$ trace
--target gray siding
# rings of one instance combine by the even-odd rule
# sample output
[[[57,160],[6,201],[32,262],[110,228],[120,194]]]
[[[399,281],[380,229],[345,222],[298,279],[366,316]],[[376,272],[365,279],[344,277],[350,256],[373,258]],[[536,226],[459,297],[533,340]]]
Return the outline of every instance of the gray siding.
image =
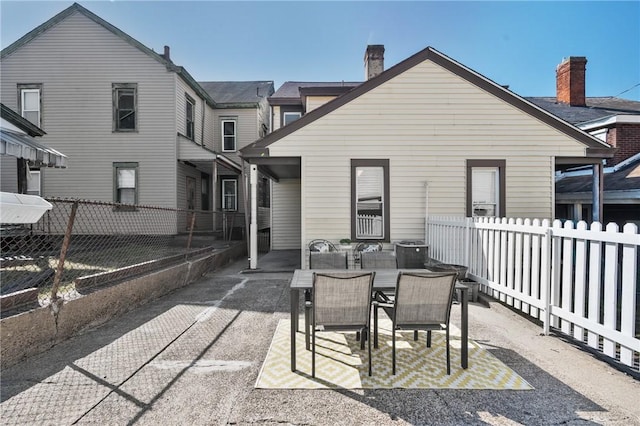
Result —
[[[42,127],[47,132],[42,142],[68,155],[68,169],[48,169],[43,184],[44,195],[108,201],[113,200],[113,162],[139,162],[139,204],[176,207],[176,115],[176,75],[168,70],[160,63],[81,14],[75,13],[1,61],[1,97],[6,105],[17,110],[17,83],[43,83]],[[138,83],[138,131],[134,133],[112,133],[112,83]]]
[[[8,192],[17,193],[18,189],[17,176],[17,158],[13,156],[6,155],[2,155],[0,158],[0,191],[4,192]]]

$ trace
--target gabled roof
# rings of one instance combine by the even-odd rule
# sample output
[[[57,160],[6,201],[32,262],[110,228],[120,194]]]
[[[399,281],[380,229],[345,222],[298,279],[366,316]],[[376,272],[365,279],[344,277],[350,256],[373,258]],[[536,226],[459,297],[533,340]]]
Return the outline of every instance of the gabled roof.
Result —
[[[274,85],[273,81],[211,81],[207,82],[199,82],[199,85],[213,98],[217,105],[224,104],[228,107],[231,105],[256,107],[263,99],[272,95],[274,91]]]
[[[570,123],[575,125],[616,115],[640,115],[640,102],[614,97],[586,97],[586,106],[574,106],[564,103],[559,103],[555,97],[526,97],[525,99],[545,110],[553,114]]]
[[[170,71],[174,72],[181,76],[186,83],[203,99],[213,107],[215,106],[215,102],[182,66],[176,65],[171,61],[147,47],[132,37],[77,3],[74,3],[69,7],[34,29],[4,49],[0,53],[0,59],[4,59],[23,46],[27,44],[75,13],[80,13],[120,38],[127,43],[138,49],[163,65]]]
[[[443,54],[431,47],[428,47],[417,53],[333,100],[304,115],[299,119],[277,130],[240,150],[242,156],[246,158],[263,157],[268,156],[268,147],[273,143],[326,115],[353,100],[428,59],[480,88],[565,134],[587,146],[587,154],[596,157],[609,157],[613,155],[613,150],[605,143],[552,114],[478,73]]]
[[[308,82],[287,81],[268,99],[271,105],[302,105],[302,96],[312,94],[317,96],[328,95],[341,95],[362,84],[362,82]]]

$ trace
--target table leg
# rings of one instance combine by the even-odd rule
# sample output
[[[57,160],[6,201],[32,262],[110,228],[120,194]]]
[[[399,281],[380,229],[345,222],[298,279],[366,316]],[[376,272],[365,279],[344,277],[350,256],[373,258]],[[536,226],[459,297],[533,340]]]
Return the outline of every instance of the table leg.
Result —
[[[463,288],[465,289],[461,289],[461,323],[461,365],[463,369],[468,369],[468,288]]]
[[[298,328],[299,306],[299,289],[290,289],[291,319],[291,334],[290,338],[291,342],[291,371],[296,372],[296,332]]]

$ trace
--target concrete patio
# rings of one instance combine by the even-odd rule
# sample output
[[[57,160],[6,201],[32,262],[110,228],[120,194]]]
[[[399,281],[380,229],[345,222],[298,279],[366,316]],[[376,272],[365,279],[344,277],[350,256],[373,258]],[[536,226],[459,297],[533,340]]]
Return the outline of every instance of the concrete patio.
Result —
[[[254,390],[255,381],[270,344],[277,322],[289,316],[289,280],[300,259],[297,252],[271,252],[260,259],[259,270],[248,273],[246,258],[207,275],[198,281],[141,307],[84,334],[71,339],[2,372],[0,413],[3,424],[217,424],[303,424],[307,425],[400,424],[455,424],[528,425],[573,424],[640,425],[640,381],[615,369],[557,337],[541,335],[541,328],[495,302],[470,304],[470,337],[518,373],[536,389],[531,391],[443,390]],[[454,324],[459,320],[459,305],[454,305]]]

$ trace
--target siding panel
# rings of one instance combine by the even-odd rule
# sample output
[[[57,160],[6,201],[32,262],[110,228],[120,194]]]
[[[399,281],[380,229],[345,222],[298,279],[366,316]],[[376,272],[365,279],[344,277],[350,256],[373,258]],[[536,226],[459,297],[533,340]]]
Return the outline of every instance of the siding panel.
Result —
[[[277,184],[273,184],[272,203],[272,209],[274,213],[272,220],[272,250],[301,249],[301,218],[300,203],[301,199],[300,188],[300,181],[296,179],[283,179]]]
[[[113,200],[113,162],[139,162],[139,200],[141,204],[176,207],[176,162],[175,75],[158,62],[81,14],[77,12],[2,60],[0,90],[3,103],[17,111],[17,83],[43,83],[42,127],[47,133],[42,142],[68,155],[68,168],[47,170],[43,186],[46,196],[54,196],[109,201]],[[138,131],[134,133],[112,133],[112,83],[138,83]],[[83,183],[70,186],[70,181]]]
[[[551,218],[553,209],[553,165],[555,156],[580,156],[585,154],[585,147],[572,139],[433,63],[427,61],[422,63],[275,143],[269,147],[271,156],[301,156],[303,160],[305,239],[324,238],[336,241],[350,235],[350,159],[389,158],[390,164],[391,240],[424,238],[424,214],[428,206],[428,214],[464,216],[466,210],[466,159],[506,159],[506,212],[507,216]],[[424,186],[428,184],[428,197]]]

